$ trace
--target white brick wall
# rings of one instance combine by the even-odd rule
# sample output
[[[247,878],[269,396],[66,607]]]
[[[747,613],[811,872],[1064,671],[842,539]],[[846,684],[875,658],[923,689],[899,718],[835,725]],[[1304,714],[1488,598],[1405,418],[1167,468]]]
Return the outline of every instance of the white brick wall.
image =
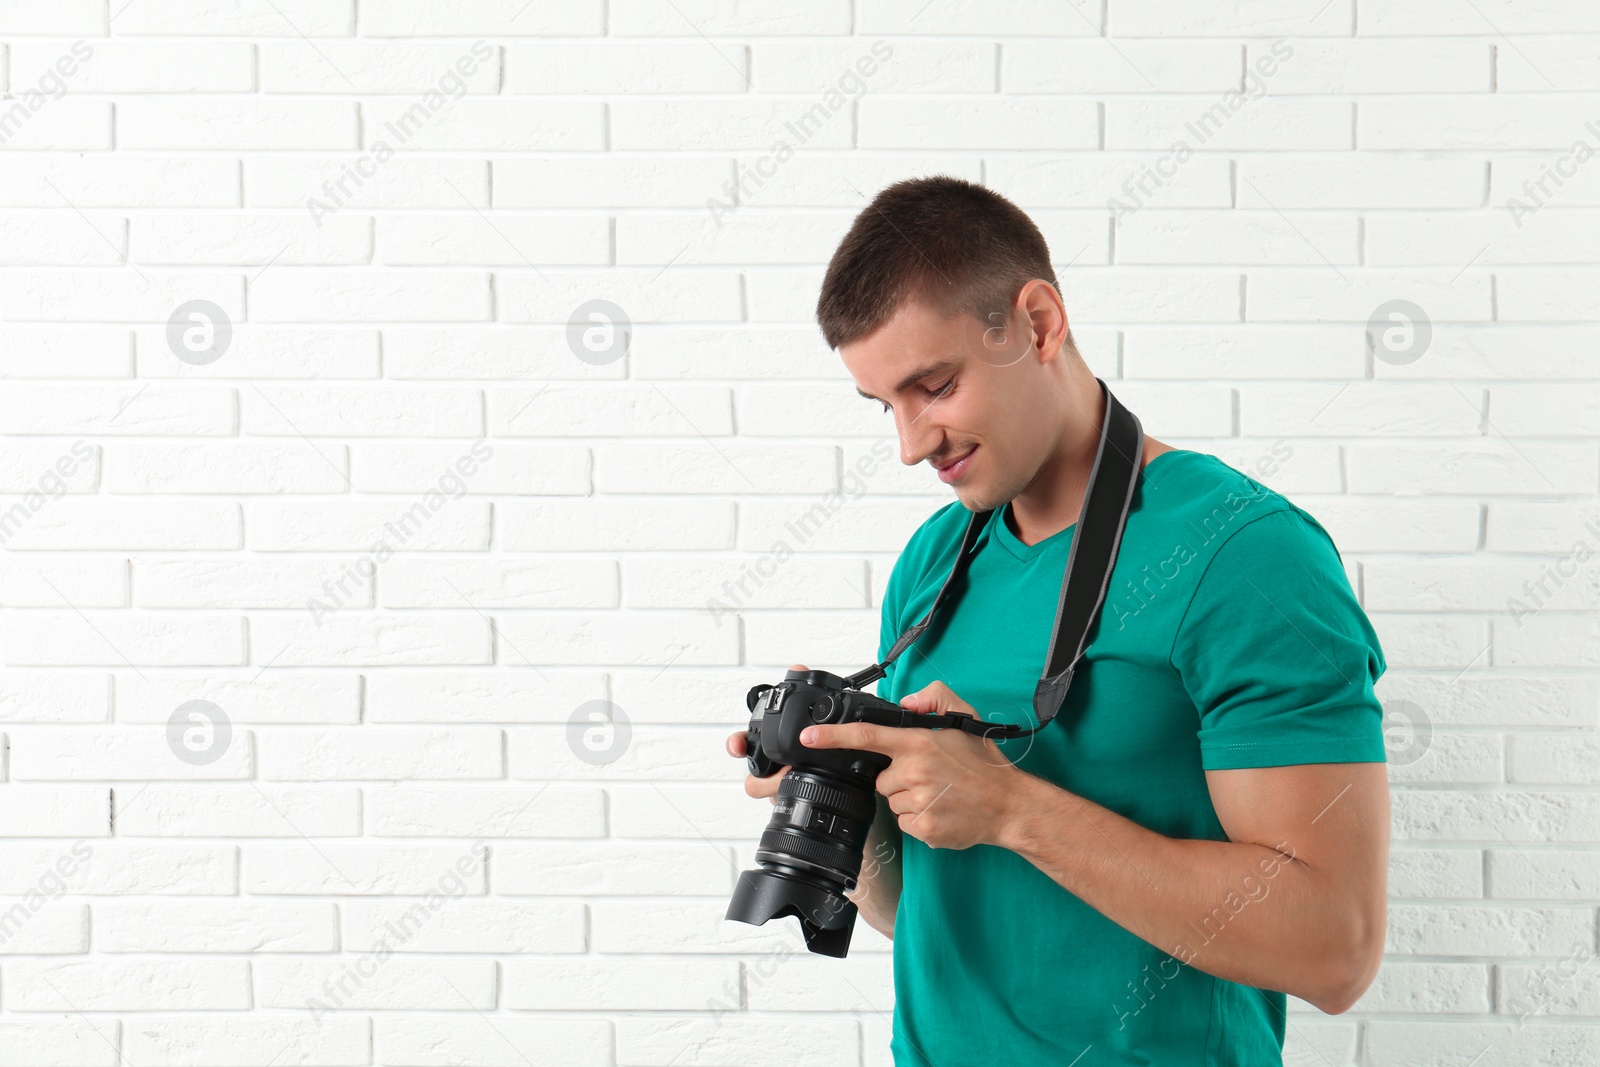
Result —
[[[888,1065],[890,944],[860,923],[849,961],[809,958],[791,921],[759,929],[721,920],[769,809],[744,797],[721,738],[743,720],[743,689],[796,660],[839,670],[869,662],[884,584],[903,540],[948,493],[892,459],[890,432],[816,334],[811,311],[826,258],[864,199],[894,179],[939,171],[989,183],[1029,210],[1050,238],[1081,348],[1155,436],[1247,468],[1289,452],[1266,480],[1320,517],[1333,533],[1391,659],[1380,695],[1432,731],[1419,757],[1395,760],[1390,957],[1368,996],[1338,1019],[1293,1003],[1287,1063],[1334,1066],[1600,1063],[1600,732],[1600,161],[1600,7],[1577,0],[1125,0],[972,4],[961,0],[593,0],[530,5],[517,0],[6,0],[0,3],[0,378],[0,1067],[214,1064]],[[590,300],[614,301],[632,321],[631,352],[611,362],[570,348],[569,321]],[[1367,319],[1393,299],[1420,306],[1433,332],[1419,359],[1367,351]],[[232,337],[213,363],[168,343],[174,310],[197,299],[220,307]],[[579,759],[592,701],[614,701],[632,730],[612,762]],[[203,700],[226,721],[186,718]]]

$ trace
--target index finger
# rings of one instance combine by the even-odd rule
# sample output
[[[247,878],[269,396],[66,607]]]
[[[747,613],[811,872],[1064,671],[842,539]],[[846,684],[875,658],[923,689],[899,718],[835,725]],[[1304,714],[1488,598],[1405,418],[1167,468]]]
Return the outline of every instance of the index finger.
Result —
[[[856,722],[841,724],[809,726],[801,734],[801,743],[810,748],[854,749],[877,752],[893,758],[905,752],[912,741],[906,730],[886,727],[870,723]]]

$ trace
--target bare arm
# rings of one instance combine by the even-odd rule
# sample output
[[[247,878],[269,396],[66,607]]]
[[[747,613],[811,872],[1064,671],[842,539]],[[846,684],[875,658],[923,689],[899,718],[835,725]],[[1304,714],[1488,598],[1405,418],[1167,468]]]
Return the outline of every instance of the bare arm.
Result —
[[[845,896],[858,906],[861,917],[871,926],[889,939],[893,939],[896,914],[902,886],[902,860],[903,837],[896,817],[881,794],[876,794],[876,815],[866,841],[863,864],[856,888]]]
[[[1189,840],[1167,838],[1035,776],[1025,774],[1001,823],[998,840],[1115,922],[1181,961],[1231,981],[1292,994],[1333,1015],[1351,1008],[1376,975],[1384,946],[1389,815],[1386,767],[1382,762],[1308,765],[1206,772],[1212,802],[1229,841]]]

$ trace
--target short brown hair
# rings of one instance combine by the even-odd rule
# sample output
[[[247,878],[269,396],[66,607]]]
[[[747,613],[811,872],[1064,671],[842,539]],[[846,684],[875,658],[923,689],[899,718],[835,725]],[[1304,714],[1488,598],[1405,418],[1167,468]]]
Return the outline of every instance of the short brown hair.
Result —
[[[1059,290],[1046,241],[1034,222],[1013,202],[983,186],[944,174],[904,180],[882,189],[855,220],[829,262],[815,309],[826,343],[833,349],[874,332],[910,298],[920,299],[943,315],[967,313],[992,326],[994,313],[1008,314],[1024,284],[1035,278],[1043,279]],[[1064,343],[1076,352],[1070,330]]]

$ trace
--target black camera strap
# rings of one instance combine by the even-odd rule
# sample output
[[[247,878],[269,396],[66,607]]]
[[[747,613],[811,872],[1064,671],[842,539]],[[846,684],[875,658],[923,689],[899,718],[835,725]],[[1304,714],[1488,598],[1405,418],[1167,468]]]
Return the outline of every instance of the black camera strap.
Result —
[[[927,714],[897,708],[893,711],[863,708],[862,720],[897,727],[958,728],[978,735],[1005,738],[1027,736],[1045,727],[1060,709],[1088,640],[1088,635],[1104,603],[1142,463],[1144,437],[1139,419],[1118,402],[1105,383],[1097,377],[1105,403],[1095,461],[1071,543],[1045,667],[1034,694],[1035,727],[987,722],[965,713]],[[846,678],[845,687],[857,689],[884,676],[886,667],[926,631],[936,613],[965,576],[974,546],[993,510],[971,514],[956,560],[924,618],[900,635],[884,660]]]

